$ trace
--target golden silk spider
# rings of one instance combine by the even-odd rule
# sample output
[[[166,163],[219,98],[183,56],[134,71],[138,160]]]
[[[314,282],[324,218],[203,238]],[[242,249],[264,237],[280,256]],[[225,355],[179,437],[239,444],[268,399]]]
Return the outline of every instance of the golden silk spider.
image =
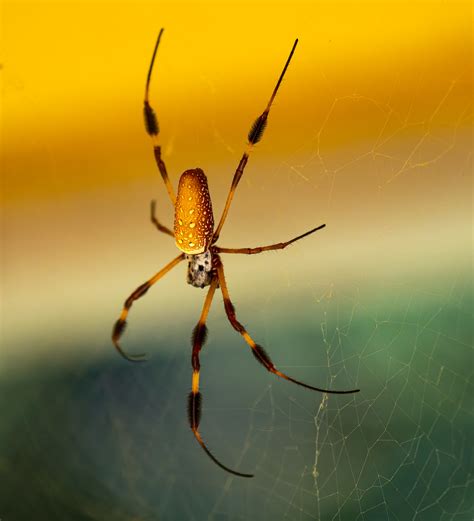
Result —
[[[198,168],[187,170],[180,176],[177,196],[170,182],[157,140],[159,128],[155,113],[149,102],[149,89],[151,76],[158,47],[163,33],[161,28],[155,45],[147,76],[144,101],[144,117],[146,130],[153,140],[154,157],[175,211],[174,220],[174,231],[160,223],[155,216],[155,202],[151,202],[151,220],[158,230],[174,238],[176,245],[181,253],[146,282],[139,286],[126,300],[120,316],[113,327],[112,340],[117,350],[126,360],[137,362],[145,360],[145,354],[129,355],[120,347],[119,340],[125,328],[128,314],[133,302],[141,297],[161,278],[184,259],[188,260],[187,283],[200,288],[209,287],[199,320],[193,331],[192,340],[192,389],[188,398],[189,423],[195,438],[206,453],[219,467],[232,474],[243,477],[253,477],[253,475],[235,471],[220,462],[210,451],[205,444],[199,431],[201,412],[201,394],[199,390],[200,368],[200,352],[206,340],[207,334],[206,320],[216,289],[220,287],[223,297],[225,311],[232,326],[245,340],[257,360],[270,372],[282,378],[306,388],[324,393],[342,394],[357,393],[359,389],[340,391],[318,388],[299,381],[285,374],[277,369],[264,349],[254,341],[245,328],[237,319],[235,309],[230,299],[220,254],[245,254],[250,255],[272,250],[279,250],[325,227],[324,224],[288,241],[270,245],[251,248],[223,248],[216,245],[231,204],[235,191],[242,176],[252,148],[260,141],[264,132],[271,107],[293,55],[298,41],[295,41],[266,108],[253,124],[248,134],[248,147],[241,159],[235,172],[222,215],[215,230],[211,200],[206,177],[203,171]]]

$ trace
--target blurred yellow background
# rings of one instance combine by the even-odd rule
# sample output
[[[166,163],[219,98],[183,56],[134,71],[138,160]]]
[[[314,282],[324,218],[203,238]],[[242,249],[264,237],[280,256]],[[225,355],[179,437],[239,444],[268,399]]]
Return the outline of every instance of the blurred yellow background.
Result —
[[[470,2],[419,1],[343,2],[292,1],[212,2],[7,1],[3,3],[2,99],[3,255],[3,319],[9,354],[30,356],[41,348],[34,343],[40,329],[45,343],[56,334],[105,335],[127,294],[176,254],[172,240],[155,232],[148,220],[149,200],[157,198],[159,218],[170,225],[173,213],[154,163],[151,144],[143,129],[142,106],[145,77],[158,29],[165,27],[150,91],[161,129],[160,137],[168,170],[175,187],[182,170],[199,166],[207,173],[217,219],[252,123],[264,107],[296,36],[300,43],[271,113],[267,131],[251,157],[220,240],[222,246],[253,246],[286,240],[324,222],[327,229],[280,254],[227,260],[230,290],[242,300],[250,294],[282,292],[304,293],[309,279],[324,293],[336,283],[370,284],[399,275],[406,284],[414,277],[462,271],[469,266],[471,220],[472,78],[472,10]],[[162,282],[148,304],[160,320],[198,311],[203,294],[188,291],[182,271]]]

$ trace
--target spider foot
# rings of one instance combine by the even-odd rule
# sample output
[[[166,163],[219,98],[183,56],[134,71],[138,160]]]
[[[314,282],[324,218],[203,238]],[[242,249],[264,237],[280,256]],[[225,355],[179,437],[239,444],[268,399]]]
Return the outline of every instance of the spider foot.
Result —
[[[112,336],[113,343],[120,355],[128,361],[133,362],[142,362],[147,360],[147,357],[145,353],[142,353],[134,355],[130,355],[124,352],[119,343],[119,340],[125,329],[127,324],[123,319],[118,319],[114,326]]]
[[[344,390],[331,390],[315,387],[295,379],[278,370],[274,365],[269,356],[266,352],[263,347],[255,343],[252,347],[252,352],[257,360],[270,372],[282,378],[309,389],[320,392],[332,394],[350,394],[360,392],[360,389]]]

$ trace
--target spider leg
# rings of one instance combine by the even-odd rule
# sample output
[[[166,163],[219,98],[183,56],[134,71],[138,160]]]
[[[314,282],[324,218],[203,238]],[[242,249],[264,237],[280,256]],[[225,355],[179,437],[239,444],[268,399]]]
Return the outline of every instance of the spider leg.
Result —
[[[175,206],[176,198],[174,191],[168,176],[165,164],[161,157],[161,148],[158,143],[159,126],[155,112],[149,102],[149,87],[154,63],[157,51],[164,29],[162,28],[159,33],[154,49],[151,61],[149,68],[146,82],[144,102],[144,113],[145,127],[147,132],[153,140],[154,154],[156,163],[167,189],[171,201],[174,207]]]
[[[158,231],[162,232],[174,238],[174,233],[167,227],[161,224],[156,217],[156,201],[152,199],[150,207],[150,212],[151,222],[154,224]]]
[[[193,375],[192,376],[192,389],[188,398],[188,414],[190,426],[196,439],[202,448],[206,453],[219,467],[228,472],[237,476],[244,477],[253,477],[253,475],[241,473],[231,469],[220,462],[210,451],[205,444],[199,432],[199,426],[201,414],[201,394],[199,390],[200,366],[199,353],[206,340],[207,334],[206,320],[216,288],[218,284],[218,280],[216,276],[212,281],[206,297],[200,318],[193,331],[192,339],[193,343],[192,358]]]
[[[130,309],[134,301],[138,299],[144,295],[152,285],[153,285],[169,271],[186,257],[183,252],[181,253],[151,278],[136,289],[132,293],[126,300],[120,316],[113,327],[112,340],[118,352],[126,359],[133,362],[139,362],[145,360],[145,354],[131,355],[126,354],[122,349],[119,343],[119,340],[125,329],[126,325],[126,320]]]
[[[250,347],[256,359],[270,372],[282,378],[309,389],[325,393],[338,394],[347,394],[359,392],[359,389],[347,390],[342,391],[336,390],[329,390],[312,386],[297,380],[285,374],[277,369],[266,352],[263,347],[255,343],[242,324],[237,320],[235,310],[230,298],[225,279],[222,261],[217,266],[218,279],[221,289],[223,295],[225,310],[229,320],[234,329],[239,332]]]
[[[235,172],[230,189],[221,218],[213,236],[212,244],[216,243],[219,237],[222,228],[227,216],[235,191],[242,176],[246,165],[248,161],[250,152],[254,145],[258,143],[262,137],[267,124],[268,117],[271,107],[282,81],[294,53],[298,40],[295,40],[294,44],[280,76],[275,87],[268,103],[264,111],[254,122],[248,134],[248,149],[243,155]]]
[[[289,245],[319,230],[325,227],[327,225],[323,224],[303,234],[288,241],[274,244],[271,245],[252,248],[223,248],[216,246],[215,251],[222,253],[245,254],[249,255],[256,254],[266,251],[283,249]]]

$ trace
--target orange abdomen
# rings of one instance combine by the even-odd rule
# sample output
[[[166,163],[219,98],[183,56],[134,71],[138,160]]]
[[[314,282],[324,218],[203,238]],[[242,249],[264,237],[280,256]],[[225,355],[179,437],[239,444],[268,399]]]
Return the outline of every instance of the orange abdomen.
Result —
[[[208,250],[211,244],[214,228],[214,223],[211,200],[206,177],[203,171],[197,168],[185,171],[180,177],[176,202],[175,211],[174,230],[176,245],[180,250],[188,254],[199,254]]]

